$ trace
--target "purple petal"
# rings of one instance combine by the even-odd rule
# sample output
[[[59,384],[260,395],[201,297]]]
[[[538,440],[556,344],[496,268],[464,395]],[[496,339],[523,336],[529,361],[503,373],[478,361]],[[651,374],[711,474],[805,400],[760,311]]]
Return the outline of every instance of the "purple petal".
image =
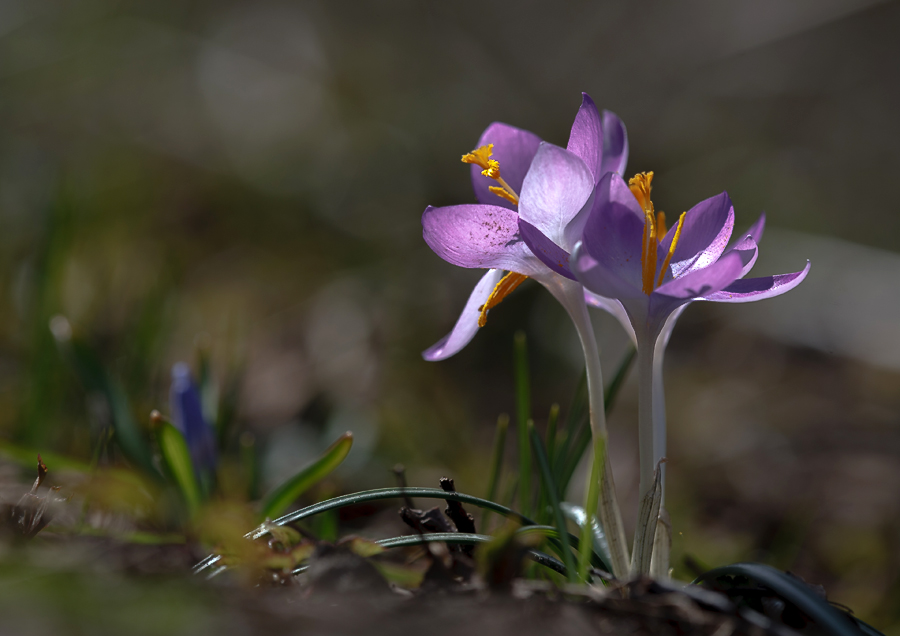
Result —
[[[609,111],[603,111],[602,120],[603,142],[601,172],[601,177],[608,172],[616,172],[622,177],[625,173],[629,152],[627,133],[624,123],[613,113]]]
[[[811,266],[808,260],[806,267],[802,271],[794,273],[747,279],[737,280],[720,291],[705,295],[700,299],[717,302],[736,303],[750,302],[769,298],[783,294],[797,286],[806,278]]]
[[[680,277],[690,272],[708,267],[720,257],[727,246],[734,225],[734,210],[728,194],[724,192],[697,204],[687,212],[679,240],[672,258],[671,266],[675,277]],[[661,243],[659,250],[660,258],[665,257],[675,233],[677,225],[673,216],[673,224]]]
[[[646,298],[639,286],[635,286],[623,278],[620,273],[594,258],[587,250],[584,245],[577,246],[570,259],[570,265],[573,272],[585,288],[594,293],[610,299],[624,300]]]
[[[456,323],[450,333],[434,345],[422,353],[423,359],[431,361],[443,360],[457,353],[471,341],[478,330],[478,319],[481,313],[480,308],[487,300],[496,285],[503,277],[503,270],[497,269],[490,269],[476,285]]]
[[[664,284],[654,291],[650,299],[650,315],[659,318],[663,318],[680,305],[694,299],[718,292],[735,281],[740,274],[743,264],[740,253],[731,253],[723,257],[709,267],[695,271]]]
[[[534,226],[520,218],[518,223],[521,237],[534,255],[553,271],[569,279],[576,280],[569,267],[569,261],[570,255],[548,238]]]
[[[603,123],[594,102],[587,93],[582,93],[583,101],[574,121],[567,146],[568,150],[583,160],[593,176],[595,185],[603,175],[602,169],[604,145],[603,128]]]
[[[423,238],[436,254],[450,263],[466,268],[499,268],[529,275],[541,267],[518,235],[518,217],[515,212],[498,206],[469,204],[436,208],[429,206],[422,215]]]
[[[519,216],[537,228],[546,236],[559,245],[565,243],[565,230],[568,225],[585,206],[593,193],[594,185],[593,177],[584,162],[574,154],[564,149],[542,141],[521,188],[519,204]]]
[[[502,177],[516,193],[521,193],[522,184],[534,157],[541,142],[540,138],[528,131],[516,128],[496,121],[486,129],[481,136],[476,147],[494,143],[492,158],[499,162]],[[509,201],[491,192],[489,187],[498,185],[496,181],[482,175],[480,166],[471,165],[471,177],[477,200],[481,203],[500,206],[515,210],[516,206]]]
[[[585,225],[583,236],[584,247],[591,256],[603,265],[605,269],[618,272],[619,276],[640,290],[642,285],[641,260],[644,226],[644,215],[638,203],[623,179],[615,173],[606,173],[598,185],[592,211]]]

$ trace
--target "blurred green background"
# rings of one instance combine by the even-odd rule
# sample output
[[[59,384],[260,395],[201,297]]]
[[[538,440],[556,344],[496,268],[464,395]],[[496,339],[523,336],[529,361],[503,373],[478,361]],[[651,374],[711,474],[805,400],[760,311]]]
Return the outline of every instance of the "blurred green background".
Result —
[[[0,4],[0,440],[28,448],[88,460],[91,430],[108,417],[62,362],[47,325],[61,313],[123,383],[141,423],[153,407],[167,412],[169,371],[175,360],[195,361],[198,345],[209,350],[219,382],[235,378],[239,424],[256,435],[263,484],[274,485],[348,429],[355,433],[354,449],[339,473],[343,489],[393,485],[390,465],[404,463],[411,484],[436,486],[438,477],[452,474],[461,491],[484,495],[495,417],[513,410],[512,334],[522,328],[529,334],[536,414],[569,403],[582,367],[577,339],[562,311],[538,285],[526,284],[496,309],[470,346],[448,362],[425,363],[419,353],[448,332],[479,274],[441,262],[421,240],[420,216],[425,207],[472,201],[468,170],[459,161],[491,121],[502,120],[564,145],[583,90],[626,122],[631,146],[630,172],[654,170],[656,206],[674,213],[727,188],[743,229],[765,209],[770,223],[756,270],[761,275],[813,267],[809,279],[790,295],[751,306],[691,306],[675,331],[666,364],[670,435],[668,503],[674,522],[676,574],[686,578],[685,554],[708,566],[750,558],[793,570],[883,629],[900,623],[900,216],[892,184],[900,169],[900,4],[867,0],[775,0],[539,3],[535,2],[150,2],[3,0]],[[636,385],[631,377],[611,418],[611,454],[628,527],[636,514]],[[608,378],[627,345],[620,328],[604,315],[596,318]]]

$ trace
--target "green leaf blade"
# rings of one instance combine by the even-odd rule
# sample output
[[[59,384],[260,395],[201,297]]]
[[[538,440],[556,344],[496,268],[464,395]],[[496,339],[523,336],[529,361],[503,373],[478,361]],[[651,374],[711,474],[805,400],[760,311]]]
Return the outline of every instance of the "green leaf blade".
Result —
[[[280,514],[305,491],[324,478],[339,466],[349,453],[353,442],[353,433],[347,432],[339,437],[319,458],[306,466],[293,476],[269,493],[264,499],[260,514],[260,519],[274,518]]]

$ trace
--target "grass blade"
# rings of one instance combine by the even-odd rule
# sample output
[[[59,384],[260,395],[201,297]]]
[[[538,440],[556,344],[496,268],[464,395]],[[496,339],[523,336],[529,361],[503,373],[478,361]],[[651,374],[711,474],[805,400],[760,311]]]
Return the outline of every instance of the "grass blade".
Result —
[[[547,457],[550,463],[552,469],[555,456],[557,437],[557,430],[560,408],[558,404],[554,403],[550,408],[546,433],[546,447]]]
[[[523,514],[530,514],[532,492],[531,485],[531,444],[529,440],[528,428],[527,424],[531,417],[530,392],[526,337],[524,332],[520,331],[515,334],[514,341],[514,365],[517,411],[517,423],[519,458],[519,491],[520,509]]]
[[[496,497],[496,492],[499,482],[502,467],[509,421],[508,415],[503,414],[498,417],[494,440],[490,475],[487,496],[488,500],[493,501]],[[491,510],[485,509],[482,516],[481,527],[483,531],[487,531],[487,525]]]
[[[156,423],[156,431],[157,439],[163,460],[179,489],[192,516],[199,509],[201,502],[201,494],[187,444],[182,433],[170,423],[160,418]]]
[[[529,433],[543,482],[543,488],[552,508],[555,523],[559,537],[565,537],[567,533],[566,522],[560,508],[559,495],[551,470],[547,455],[542,442],[534,427],[533,421],[529,420],[528,425]],[[577,582],[579,579],[576,571],[574,558],[567,541],[561,541],[561,551],[569,582]],[[584,560],[588,561],[590,555],[586,553]]]
[[[265,497],[260,513],[260,518],[265,519],[274,517],[281,513],[304,492],[316,483],[325,477],[341,464],[349,452],[353,441],[352,433],[348,432],[341,436],[324,452],[322,456],[305,467],[272,491]]]

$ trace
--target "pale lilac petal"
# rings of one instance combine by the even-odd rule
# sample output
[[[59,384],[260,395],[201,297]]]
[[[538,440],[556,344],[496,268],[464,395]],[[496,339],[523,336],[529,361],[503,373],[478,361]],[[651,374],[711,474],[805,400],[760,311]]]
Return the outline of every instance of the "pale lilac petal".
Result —
[[[637,299],[646,299],[646,295],[640,289],[623,278],[618,271],[608,268],[605,264],[600,262],[589,253],[584,245],[577,245],[570,258],[570,266],[578,281],[582,283],[586,289],[606,298],[622,300]]]
[[[699,299],[717,302],[736,303],[750,302],[769,298],[783,294],[799,285],[807,276],[811,266],[808,261],[806,266],[802,271],[794,273],[746,279],[737,280],[720,291],[705,295]]]
[[[518,217],[515,212],[502,207],[476,204],[469,204],[436,208],[429,206],[422,215],[423,238],[436,254],[450,263],[466,268],[499,268],[527,275],[542,267],[519,236]]]
[[[595,185],[603,175],[602,169],[604,144],[602,120],[595,104],[588,94],[583,93],[583,101],[574,121],[567,146],[568,150],[583,160],[593,176]]]
[[[481,312],[480,308],[488,299],[495,286],[504,276],[503,270],[497,269],[490,269],[481,279],[475,287],[451,332],[434,345],[422,353],[423,358],[430,361],[443,360],[457,353],[471,341],[479,329],[478,320]]]
[[[593,307],[601,309],[605,311],[617,319],[634,344],[637,342],[634,330],[625,308],[620,301],[602,296],[585,289],[584,292],[584,298],[587,305]]]
[[[517,194],[521,192],[522,184],[525,176],[541,142],[540,138],[532,133],[500,122],[495,122],[484,131],[476,147],[494,143],[492,158],[499,162],[502,177]],[[471,177],[477,200],[481,203],[500,206],[515,210],[516,206],[509,201],[491,192],[489,187],[498,185],[496,181],[482,175],[480,166],[471,165]]]
[[[628,186],[621,177],[614,173],[607,173],[598,184],[592,210],[584,228],[583,239],[585,248],[593,258],[602,263],[605,269],[618,272],[620,277],[639,289],[642,285],[642,273],[641,260],[644,226],[644,214]]]
[[[672,299],[692,299],[714,293],[733,283],[739,275],[743,266],[743,261],[740,254],[732,253],[724,256],[710,266],[703,269],[697,270],[668,282],[656,289],[651,296],[651,306],[657,296]]]
[[[569,253],[550,240],[534,226],[520,218],[519,223],[520,234],[525,243],[534,255],[553,271],[569,279],[576,280],[569,267]]]
[[[720,257],[726,248],[733,229],[734,221],[734,210],[728,194],[724,192],[701,202],[687,212],[679,240],[672,258],[671,266],[675,277],[679,277],[693,271],[708,267]],[[662,241],[658,253],[661,260],[668,251],[677,227],[676,216],[672,215],[672,226]]]
[[[609,111],[603,111],[602,118],[603,144],[601,172],[600,177],[609,172],[615,172],[624,177],[629,153],[629,148],[626,127],[617,115]]]
[[[568,225],[585,206],[593,194],[594,186],[593,177],[584,162],[573,153],[551,144],[542,141],[523,183],[519,201],[519,216],[540,230],[544,235],[557,244],[565,242],[565,230]]]

